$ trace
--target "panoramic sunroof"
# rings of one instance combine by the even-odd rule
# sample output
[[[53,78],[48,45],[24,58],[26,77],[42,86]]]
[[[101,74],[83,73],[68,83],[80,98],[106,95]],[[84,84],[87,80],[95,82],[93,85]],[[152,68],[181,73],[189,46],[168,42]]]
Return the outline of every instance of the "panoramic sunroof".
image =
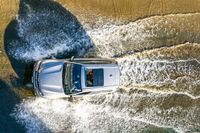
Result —
[[[86,85],[87,87],[98,86],[103,86],[104,84],[104,82],[103,69],[86,69]]]

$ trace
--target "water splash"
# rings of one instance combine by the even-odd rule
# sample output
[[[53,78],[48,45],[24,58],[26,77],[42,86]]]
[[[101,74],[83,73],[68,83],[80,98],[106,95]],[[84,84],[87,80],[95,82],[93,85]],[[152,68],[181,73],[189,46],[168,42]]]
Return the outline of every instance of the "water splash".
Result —
[[[40,59],[49,57],[54,56],[58,58],[61,58],[73,56],[83,56],[86,52],[94,46],[90,38],[87,34],[83,27],[76,18],[75,16],[68,11],[63,7],[57,3],[49,0],[45,1],[41,0],[35,1],[27,0],[25,1],[21,1],[20,6],[19,14],[13,25],[12,21],[5,32],[5,47],[7,52],[10,57],[17,60],[21,60],[26,62],[39,60]]]
[[[47,130],[49,130],[55,132],[65,131],[68,132],[94,132],[109,131],[109,128],[115,129],[109,126],[109,124],[114,124],[112,120],[120,120],[120,118],[118,118],[114,115],[116,113],[111,113],[111,109],[109,107],[105,108],[100,107],[95,105],[93,105],[83,102],[77,104],[73,104],[67,101],[63,100],[52,100],[54,101],[43,99],[38,99],[34,100],[30,100],[26,101],[17,107],[16,114],[15,115],[26,127],[28,130],[28,132],[43,132]],[[115,128],[119,126],[123,127],[122,122],[116,122],[117,126]],[[46,126],[43,126],[42,122],[44,122]],[[121,121],[124,121],[124,116]],[[106,119],[107,125],[105,122]],[[114,118],[111,117],[115,116]],[[121,130],[123,129],[122,127]]]
[[[135,86],[147,88],[156,90],[165,91],[184,92],[190,94],[194,96],[199,96],[200,78],[199,67],[199,56],[197,53],[199,49],[199,44],[192,42],[199,42],[199,37],[200,37],[193,25],[197,25],[197,29],[199,28],[196,22],[189,21],[194,17],[198,19],[200,15],[198,12],[193,14],[181,14],[161,16],[155,16],[124,24],[116,23],[108,23],[101,26],[97,28],[91,29],[87,31],[88,34],[92,39],[95,44],[97,52],[97,55],[105,57],[117,57],[120,66],[121,74],[121,86]],[[183,22],[183,18],[186,23],[184,28]],[[185,43],[183,44],[180,46],[181,43]],[[187,28],[190,27],[190,30]],[[183,42],[187,41],[187,43]]]
[[[124,86],[135,86],[133,85],[142,86],[148,86],[155,89],[160,90],[167,91],[171,90],[179,92],[185,92],[193,95],[196,96],[200,95],[199,93],[200,79],[199,81],[200,69],[200,63],[196,60],[180,60],[176,61],[158,60],[140,60],[134,59],[129,56],[128,57],[119,59],[118,60],[120,66],[121,74],[121,85]]]
[[[97,50],[97,54],[100,56],[109,57],[119,56],[125,54],[137,52],[163,47],[167,47],[176,45],[188,42],[195,43],[193,42],[199,43],[199,39],[200,35],[197,29],[199,29],[198,18],[200,17],[200,13],[190,13],[186,14],[180,14],[160,16],[155,16],[135,21],[136,22],[120,23],[105,22],[101,26],[91,29],[87,30],[88,35],[90,36],[93,41],[95,45]],[[191,21],[191,19],[195,19],[198,21]]]
[[[155,93],[134,89],[133,89],[126,91],[122,91],[122,94],[116,93],[112,95],[102,96],[98,96],[97,100],[91,99],[92,103],[99,104],[105,106],[110,106],[120,112],[120,111],[125,110],[127,114],[128,113],[129,113],[129,117],[142,122],[155,125],[159,127],[172,128],[179,132],[196,131],[194,130],[199,131],[200,123],[198,122],[200,117],[198,113],[199,109],[199,102],[198,104],[199,99],[191,99],[191,98],[187,96],[182,94],[164,93]]]
[[[42,132],[48,130],[55,132],[67,131],[68,132],[117,132],[121,131],[126,132],[142,132],[154,129],[161,132],[168,131],[178,132],[195,131],[199,131],[200,124],[199,121],[199,99],[194,100],[184,95],[168,94],[150,93],[150,92],[133,89],[129,91],[122,90],[124,91],[120,93],[116,93],[105,95],[100,95],[93,97],[84,97],[84,99],[74,103],[69,102],[63,99],[54,100],[42,99],[30,99],[23,102],[17,106],[13,116],[26,126],[28,132]]]
[[[121,93],[117,93],[93,97],[89,98],[85,97],[76,103],[69,102],[63,99],[55,100],[42,99],[40,98],[26,100],[16,106],[15,110],[12,115],[21,123],[26,126],[28,132],[96,132],[117,132],[121,131],[128,132],[146,132],[153,129],[164,131],[169,130],[174,132],[199,131],[200,124],[199,119],[200,103],[198,98],[194,99],[182,94],[153,93],[145,91],[135,90],[130,90],[126,93],[124,89]],[[17,35],[20,39],[11,39],[10,44],[17,47],[9,47],[9,52],[14,58],[26,60],[37,60],[52,55],[71,51],[78,49],[75,53],[79,54],[81,48],[89,49],[92,44],[90,37],[96,45],[97,55],[107,57],[112,57],[156,48],[173,46],[185,42],[199,42],[199,34],[189,30],[187,33],[183,31],[197,22],[189,22],[193,16],[199,16],[199,13],[186,15],[168,15],[164,17],[157,16],[125,24],[108,24],[92,29],[87,29],[87,34],[77,27],[74,19],[64,15],[64,20],[56,10],[51,10],[52,16],[47,12],[37,13],[33,7],[25,5],[29,8],[28,13],[19,17],[17,21]],[[130,56],[127,58],[118,58],[122,75],[121,80],[121,85],[130,87],[134,84],[156,86],[168,86],[176,88],[180,85],[185,84],[186,88],[180,87],[182,91],[198,95],[199,76],[199,63],[196,59],[166,61],[157,59],[137,60]],[[39,26],[40,28],[36,32],[34,28]],[[182,17],[187,25],[183,24]],[[49,27],[53,22],[53,28]],[[74,34],[68,33],[72,30]],[[47,29],[47,32],[42,32]],[[34,39],[39,37],[39,40]],[[176,89],[174,91],[181,91]]]

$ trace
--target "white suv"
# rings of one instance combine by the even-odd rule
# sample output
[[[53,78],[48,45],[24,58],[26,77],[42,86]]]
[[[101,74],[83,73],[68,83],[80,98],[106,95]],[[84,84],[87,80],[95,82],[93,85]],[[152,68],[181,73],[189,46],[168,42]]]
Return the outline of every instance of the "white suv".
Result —
[[[110,59],[94,58],[74,58],[65,60],[52,59],[42,60],[35,63],[33,73],[32,81],[35,93],[39,96],[46,97],[65,97],[71,95],[77,95],[90,94],[113,91],[117,89],[119,85],[120,73],[118,65],[116,61]]]

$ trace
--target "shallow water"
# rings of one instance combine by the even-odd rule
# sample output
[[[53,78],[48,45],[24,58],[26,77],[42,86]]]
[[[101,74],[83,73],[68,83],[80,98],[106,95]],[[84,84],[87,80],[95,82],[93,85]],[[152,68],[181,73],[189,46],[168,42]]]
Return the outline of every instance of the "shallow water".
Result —
[[[176,7],[177,11],[170,11],[168,7],[160,13],[155,13],[152,7],[145,15],[145,11],[138,15],[130,14],[126,15],[123,8],[108,3],[106,6],[117,7],[121,12],[114,11],[114,18],[112,11],[105,11],[105,13],[93,12],[92,7],[97,9],[105,6],[99,2],[99,7],[93,7],[91,2],[86,3],[86,5],[81,8],[74,7],[75,1],[61,5],[56,2],[39,0],[26,0],[20,3],[20,9],[17,17],[6,28],[4,40],[4,44],[5,50],[11,62],[13,69],[22,67],[20,63],[28,64],[43,58],[65,58],[73,55],[79,57],[88,56],[88,52],[92,51],[92,56],[97,56],[115,58],[118,62],[121,70],[120,87],[118,91],[111,94],[90,96],[86,96],[81,98],[74,98],[73,103],[66,99],[51,100],[39,98],[30,98],[18,90],[19,95],[24,95],[25,99],[17,98],[16,102],[13,100],[7,114],[10,121],[16,120],[13,125],[17,128],[27,130],[27,132],[131,132],[150,133],[161,132],[165,133],[178,132],[200,132],[200,103],[199,99],[200,85],[200,58],[199,54],[200,48],[200,33],[200,16],[197,3],[186,9]],[[13,88],[7,84],[7,87],[1,85],[0,89]],[[6,91],[7,96],[14,98],[15,93],[10,94]],[[82,9],[91,11],[88,15]],[[131,8],[126,10],[131,13]],[[82,2],[76,5],[80,6]],[[116,4],[121,1],[116,1]]]
[[[72,55],[80,57],[84,55],[89,49],[93,47],[93,43],[88,36],[83,27],[78,21],[75,16],[63,7],[57,3],[52,1],[35,1],[27,0],[20,3],[20,6],[17,18],[9,23],[6,29],[4,39],[4,46],[8,56],[12,59],[23,62],[30,62],[49,57],[64,58],[69,57]]]
[[[60,99],[56,100],[40,99],[41,98],[33,99],[29,99],[22,102],[21,104],[17,105],[15,112],[12,115],[26,125],[28,132],[42,132],[48,130],[55,132],[67,131],[68,132],[117,132],[121,131],[126,132],[146,132],[150,131],[165,132],[192,132],[196,131],[199,132],[199,127],[200,125],[199,120],[200,116],[198,112],[199,112],[199,99],[193,99],[187,96],[180,94],[154,93],[135,89],[123,90],[122,88],[121,92],[111,94],[86,97],[83,99],[74,99],[73,103],[66,100]]]

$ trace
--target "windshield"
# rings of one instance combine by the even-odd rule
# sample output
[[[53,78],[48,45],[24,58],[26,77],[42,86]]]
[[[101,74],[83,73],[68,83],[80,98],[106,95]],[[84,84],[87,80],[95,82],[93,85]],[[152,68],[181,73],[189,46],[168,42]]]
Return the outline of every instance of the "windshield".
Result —
[[[81,68],[82,66],[78,64],[72,64],[68,63],[64,65],[63,74],[63,78],[64,90],[65,94],[71,94],[75,93],[80,92],[82,91],[81,84]]]
[[[71,78],[71,64],[64,64],[63,71],[63,82],[64,90],[65,94],[70,94],[71,92],[70,88],[71,88],[70,82]]]
[[[81,92],[82,91],[81,84],[81,70],[82,66],[78,64],[73,64],[72,69],[72,87],[73,91],[77,92]]]

